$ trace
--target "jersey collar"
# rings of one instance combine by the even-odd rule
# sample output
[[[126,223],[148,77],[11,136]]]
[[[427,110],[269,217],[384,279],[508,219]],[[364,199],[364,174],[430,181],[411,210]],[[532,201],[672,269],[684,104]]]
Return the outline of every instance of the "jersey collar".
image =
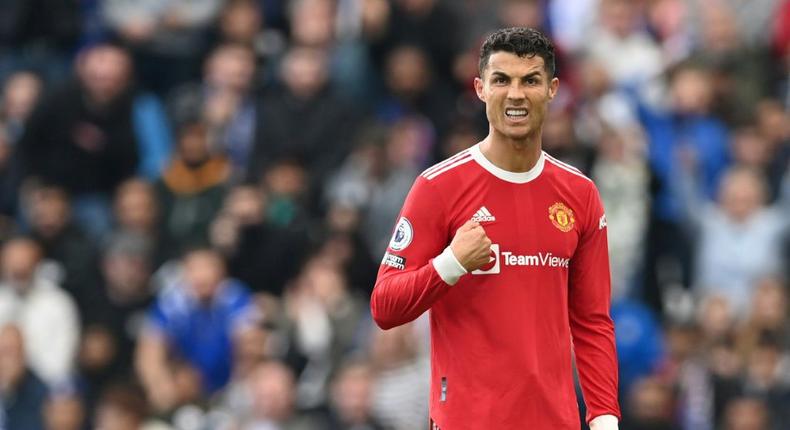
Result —
[[[541,151],[539,158],[533,168],[525,172],[513,172],[502,169],[496,166],[483,155],[480,149],[480,142],[469,149],[472,157],[480,166],[496,177],[505,181],[518,184],[523,184],[532,181],[540,175],[544,167],[545,159],[543,151]]]

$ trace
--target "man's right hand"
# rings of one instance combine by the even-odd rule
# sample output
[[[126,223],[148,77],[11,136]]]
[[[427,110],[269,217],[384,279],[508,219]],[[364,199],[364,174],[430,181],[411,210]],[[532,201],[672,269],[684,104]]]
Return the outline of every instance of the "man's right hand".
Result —
[[[478,222],[469,220],[459,228],[451,242],[450,247],[453,254],[460,264],[469,272],[479,269],[491,261],[490,250],[492,242],[487,236],[484,229]]]

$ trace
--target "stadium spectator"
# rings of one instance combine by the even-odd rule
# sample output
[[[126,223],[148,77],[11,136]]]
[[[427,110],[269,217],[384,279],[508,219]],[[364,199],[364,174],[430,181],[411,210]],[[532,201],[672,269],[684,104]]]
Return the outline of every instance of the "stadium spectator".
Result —
[[[3,84],[2,98],[0,102],[0,218],[14,215],[18,211],[19,190],[24,172],[20,162],[19,150],[17,144],[24,131],[29,117],[43,91],[43,84],[39,76],[31,72],[23,71],[11,74]],[[0,226],[1,232],[4,226]]]
[[[34,2],[22,0],[11,0],[3,5],[2,22],[0,33],[0,48],[4,54],[0,62],[0,81],[18,69],[30,69],[42,74],[51,82],[63,79],[68,71],[68,57],[71,50],[75,47],[82,30],[81,26],[82,14],[77,2],[65,1],[38,0]]]
[[[101,44],[84,49],[75,61],[75,78],[45,97],[31,116],[19,143],[19,149],[25,177],[32,176],[63,187],[73,198],[75,219],[92,233],[101,234],[108,230],[110,220],[109,199],[116,186],[142,168],[155,171],[163,164],[162,159],[168,155],[166,138],[161,136],[164,119],[156,101],[136,92],[132,84],[132,61],[127,51],[112,44]]]
[[[751,119],[754,113],[751,108],[762,98],[767,96],[771,88],[771,81],[764,78],[772,73],[770,59],[764,53],[765,47],[751,43],[739,34],[746,29],[737,22],[743,17],[738,15],[732,4],[741,2],[740,1],[717,1],[716,7],[700,7],[700,40],[697,48],[690,53],[689,60],[706,64],[710,68],[714,77],[714,97],[716,101],[714,109],[718,116],[732,125],[740,124]]]
[[[395,220],[400,208],[399,203],[408,193],[414,179],[432,151],[433,137],[430,127],[421,117],[406,116],[389,126],[379,128],[373,127],[360,135],[358,146],[326,186],[328,198],[332,201],[354,208],[360,212],[359,229],[371,252],[376,255],[385,248],[391,234],[388,226]]]
[[[436,140],[443,137],[440,132],[449,128],[452,116],[450,107],[454,102],[454,97],[445,80],[434,77],[427,51],[418,45],[401,45],[391,48],[385,59],[383,74],[386,91],[376,109],[377,115],[382,121],[394,125],[404,119],[421,117],[432,138],[423,143],[429,146],[424,149],[429,156],[436,157]],[[422,160],[422,165],[426,164],[427,160]]]
[[[670,91],[667,97],[669,105],[664,108],[641,107],[639,114],[647,136],[649,165],[652,173],[651,195],[652,199],[650,220],[648,227],[646,250],[644,299],[657,310],[664,308],[665,292],[671,284],[679,284],[687,288],[692,284],[693,272],[693,240],[683,228],[683,189],[675,183],[685,168],[691,168],[700,190],[694,190],[711,201],[716,194],[720,178],[729,161],[727,148],[728,130],[723,122],[711,114],[712,102],[712,81],[708,69],[697,65],[687,63],[678,65],[670,76]],[[690,160],[696,160],[695,164],[689,166]]]
[[[665,65],[658,45],[655,41],[646,31],[642,25],[643,4],[624,0],[601,0],[599,4],[597,25],[589,36],[585,38],[585,51],[592,57],[602,62],[617,86],[632,86],[641,85],[650,80],[657,77],[663,70]]]
[[[247,284],[253,291],[265,293],[279,297],[288,282],[297,275],[308,250],[308,239],[305,231],[279,226],[267,218],[269,195],[259,187],[247,185],[233,187],[228,193],[222,209],[212,225],[212,244],[222,250],[229,263],[229,271],[231,275]]]
[[[145,238],[131,233],[119,233],[109,238],[102,253],[101,262],[103,285],[101,293],[103,302],[101,308],[94,311],[87,319],[82,337],[79,362],[84,388],[92,406],[98,395],[107,384],[113,381],[133,378],[133,357],[138,338],[142,329],[145,313],[154,301],[155,290],[152,284],[152,248]]]
[[[231,163],[232,169],[231,176],[236,182],[247,177],[248,160],[253,147],[256,125],[257,107],[255,101],[256,73],[254,52],[245,45],[226,43],[214,48],[206,59],[202,81],[189,83],[175,89],[173,94],[168,97],[169,110],[175,122],[180,123],[190,116],[199,115],[207,126],[213,151],[226,156]]]
[[[372,399],[374,379],[372,370],[366,362],[350,362],[340,368],[332,383],[332,392],[330,400],[331,412],[329,429],[334,430],[354,429],[375,430],[385,430],[373,415],[372,408]]]
[[[737,346],[740,355],[746,358],[757,345],[761,337],[765,334],[769,334],[775,338],[782,348],[786,348],[790,343],[790,328],[788,310],[788,291],[783,285],[780,278],[770,277],[759,280],[755,285],[748,317],[736,330],[737,334]]]
[[[0,117],[7,124],[8,130],[8,138],[11,144],[15,144],[24,132],[25,126],[30,115],[38,102],[43,90],[43,83],[37,74],[27,71],[22,71],[13,74],[7,78],[3,85],[2,100],[0,103]]]
[[[196,373],[200,391],[205,395],[213,393],[223,387],[229,380],[235,339],[239,332],[255,322],[257,313],[250,300],[249,294],[243,285],[226,277],[224,260],[216,251],[203,248],[186,253],[182,260],[183,278],[173,284],[165,286],[159,293],[157,299],[148,316],[146,326],[139,337],[135,359],[137,371],[149,398],[155,408],[164,412],[179,404],[179,378]],[[181,369],[177,372],[171,372],[173,368]]]
[[[54,391],[47,400],[44,408],[45,428],[48,430],[80,430],[84,429],[87,422],[86,415],[86,406],[81,393],[67,390],[62,392]]]
[[[130,385],[113,385],[104,391],[95,409],[94,420],[95,428],[105,430],[172,430],[171,426],[149,419],[148,408],[144,395],[140,389]]]
[[[317,48],[303,47],[292,47],[285,54],[278,74],[282,83],[264,94],[260,102],[256,140],[249,172],[254,176],[259,177],[274,164],[285,159],[295,160],[304,167],[308,175],[308,200],[311,204],[320,197],[324,182],[329,174],[338,167],[349,151],[357,117],[353,109],[337,95],[333,94],[328,84],[329,60],[326,52]],[[315,217],[319,212],[312,208],[310,215]]]
[[[37,430],[44,430],[43,414],[44,406],[48,393],[46,385],[27,365],[24,340],[21,330],[16,326],[3,323],[0,329],[0,398],[2,402],[0,409],[0,426],[7,428]]]
[[[208,35],[211,25],[218,15],[223,4],[222,0],[172,0],[164,1],[110,0],[101,3],[101,11],[105,24],[122,40],[131,47],[141,81],[146,88],[160,95],[164,95],[175,86],[197,77],[200,60],[208,45]]]
[[[363,316],[367,313],[363,303],[349,288],[340,268],[321,258],[317,257],[305,263],[300,276],[290,285],[283,298],[286,319],[285,326],[293,345],[288,358],[299,372],[298,384],[300,404],[313,407],[326,401],[330,376],[334,373],[343,357],[351,351],[360,349],[360,338],[364,338]]]
[[[178,146],[176,156],[155,185],[161,215],[159,219],[163,243],[168,243],[164,257],[169,259],[177,256],[190,247],[207,245],[210,223],[220,210],[231,171],[231,166],[226,157],[212,152],[208,126],[204,122],[196,118],[190,118],[178,126]]]
[[[28,238],[20,237],[9,240],[3,245],[0,260],[0,324],[15,323],[23,335],[27,361],[35,373],[51,386],[55,387],[70,382],[73,374],[80,333],[79,315],[74,300],[63,290],[39,272],[42,255],[40,245]]]
[[[119,235],[130,235],[137,236],[146,241],[151,249],[152,269],[157,267],[164,262],[167,244],[162,240],[162,233],[160,229],[160,209],[155,187],[149,182],[141,178],[132,178],[119,185],[115,193],[113,204],[113,218],[114,224],[110,236]]]
[[[76,300],[82,319],[94,311],[101,302],[100,298],[101,284],[98,266],[98,247],[94,240],[76,223],[72,219],[71,200],[62,188],[48,184],[29,184],[22,196],[26,216],[32,236],[37,240],[43,249],[43,255],[48,261],[45,272],[53,281],[59,284]]]
[[[325,430],[327,422],[316,414],[302,413],[296,409],[296,389],[294,376],[292,370],[282,363],[275,361],[260,363],[251,379],[252,385],[253,410],[251,416],[240,426],[244,430],[269,429],[268,428],[284,430]]]
[[[429,363],[419,352],[419,345],[414,324],[409,324],[385,331],[373,330],[369,353],[374,374],[374,381],[371,400],[373,413],[378,417],[383,425],[398,430],[405,430],[423,427],[428,419],[428,409]]]
[[[398,0],[392,2],[385,33],[371,44],[372,57],[377,64],[384,65],[384,60],[395,47],[403,45],[415,45],[422,48],[430,59],[430,69],[435,76],[451,77],[453,63],[461,48],[461,28],[458,24],[458,16],[455,9],[443,2],[436,0]]]
[[[752,397],[742,397],[733,400],[727,407],[724,425],[724,430],[771,430],[769,413],[764,403],[760,399]]]
[[[604,128],[598,142],[597,156],[593,162],[590,176],[596,181],[606,212],[612,282],[612,290],[613,301],[627,297],[634,298],[643,257],[641,251],[645,238],[649,214],[649,198],[644,192],[649,182],[649,171],[644,158],[644,138],[641,128],[630,126],[618,128]]]
[[[673,394],[669,386],[656,378],[649,377],[640,380],[633,386],[629,393],[623,426],[631,430],[671,430],[675,428],[672,423],[673,413]]]
[[[775,207],[766,206],[766,186],[763,179],[752,170],[736,167],[726,172],[722,180],[717,206],[713,206],[692,193],[699,188],[691,177],[687,186],[689,197],[686,218],[698,233],[698,268],[695,286],[700,293],[720,295],[726,299],[737,316],[741,317],[745,315],[755,283],[762,278],[780,273],[782,236],[787,227],[787,223]]]

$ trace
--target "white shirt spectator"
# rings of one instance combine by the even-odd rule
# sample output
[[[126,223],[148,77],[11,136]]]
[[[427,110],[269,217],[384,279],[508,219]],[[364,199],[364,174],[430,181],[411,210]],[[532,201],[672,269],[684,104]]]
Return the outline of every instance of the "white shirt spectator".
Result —
[[[71,375],[78,348],[80,333],[79,317],[75,302],[65,291],[47,279],[36,276],[25,293],[19,293],[16,289],[4,282],[0,284],[0,326],[10,323],[18,325],[24,337],[28,364],[35,373],[51,386],[66,382]]]

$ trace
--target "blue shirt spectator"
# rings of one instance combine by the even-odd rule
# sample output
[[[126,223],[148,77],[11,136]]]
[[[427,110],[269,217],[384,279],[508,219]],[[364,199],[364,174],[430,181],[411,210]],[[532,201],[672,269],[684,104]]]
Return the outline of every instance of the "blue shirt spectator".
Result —
[[[251,297],[245,286],[234,280],[225,280],[218,289],[212,301],[208,303],[200,302],[189,291],[189,287],[181,283],[166,287],[160,294],[149,315],[151,326],[167,339],[170,346],[174,348],[179,356],[197,369],[203,378],[204,390],[212,392],[224,386],[230,376],[231,359],[229,359],[232,349],[234,331],[251,321]]]
[[[172,372],[173,366],[179,367],[185,365],[193,369],[200,378],[203,394],[212,394],[224,386],[230,378],[235,336],[248,325],[256,320],[257,314],[251,300],[251,296],[245,286],[239,282],[226,277],[224,260],[216,251],[209,249],[199,249],[187,253],[182,260],[183,275],[180,279],[164,287],[148,315],[146,327],[138,344],[137,365],[143,384],[156,407],[164,412],[178,405],[184,398],[181,386]]]

